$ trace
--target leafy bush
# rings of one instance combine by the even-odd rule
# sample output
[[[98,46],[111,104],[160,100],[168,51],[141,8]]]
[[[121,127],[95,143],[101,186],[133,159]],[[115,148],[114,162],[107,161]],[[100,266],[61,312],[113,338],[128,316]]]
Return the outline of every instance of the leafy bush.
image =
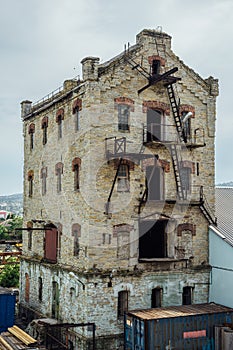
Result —
[[[4,265],[4,266],[0,274],[0,286],[5,287],[18,287],[19,285],[19,264],[15,263],[14,265],[14,258],[11,258],[7,260],[12,262],[12,264],[10,264]]]

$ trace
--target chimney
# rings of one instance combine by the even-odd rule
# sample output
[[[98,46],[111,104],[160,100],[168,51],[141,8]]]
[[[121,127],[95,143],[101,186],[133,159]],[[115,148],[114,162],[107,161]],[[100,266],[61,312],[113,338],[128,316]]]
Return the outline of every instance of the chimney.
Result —
[[[89,80],[97,80],[98,76],[98,68],[99,60],[101,60],[97,57],[86,57],[81,61],[82,67],[82,76],[84,81]]]
[[[22,119],[27,116],[27,115],[31,113],[31,110],[32,102],[28,100],[24,100],[26,101],[22,101],[21,104],[21,117]]]

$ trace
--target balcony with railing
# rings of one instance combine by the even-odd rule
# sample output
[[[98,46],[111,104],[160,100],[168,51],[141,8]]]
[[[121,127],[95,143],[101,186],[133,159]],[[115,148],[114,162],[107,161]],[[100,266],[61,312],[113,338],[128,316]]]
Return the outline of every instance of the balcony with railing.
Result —
[[[164,145],[173,143],[176,144],[180,144],[181,142],[179,134],[178,134],[175,126],[171,124],[153,123],[143,124],[143,144],[148,145],[154,145],[152,144],[160,145]],[[203,128],[197,128],[188,132],[184,129],[185,134],[187,142],[185,143],[186,147],[190,148],[201,147],[205,146],[205,136]]]

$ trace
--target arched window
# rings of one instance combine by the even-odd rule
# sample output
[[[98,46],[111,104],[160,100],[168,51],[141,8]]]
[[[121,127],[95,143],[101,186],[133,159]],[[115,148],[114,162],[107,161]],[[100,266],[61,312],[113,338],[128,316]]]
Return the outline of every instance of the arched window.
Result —
[[[118,292],[118,319],[123,319],[124,315],[125,312],[128,311],[128,304],[129,292],[124,290],[125,291],[122,291]]]
[[[73,159],[72,164],[72,170],[74,173],[74,191],[78,191],[80,187],[80,173],[81,163],[81,159],[77,157]]]
[[[43,139],[42,141],[44,146],[47,142],[47,135],[48,121],[48,117],[44,117],[42,120],[41,125],[41,127],[43,131]]]
[[[34,172],[35,171],[32,170],[28,171],[28,185],[29,183],[28,192],[28,196],[31,197],[33,196],[33,184],[34,176]]]
[[[41,187],[42,195],[45,195],[47,191],[47,167],[43,167],[41,170]]]
[[[34,138],[35,128],[35,124],[33,123],[32,122],[29,126],[28,131],[30,138],[30,149],[31,151],[34,147]]]
[[[78,98],[74,101],[72,108],[72,110],[74,117],[74,121],[75,131],[78,131],[80,127],[80,112],[82,108],[82,100]]]
[[[57,111],[56,116],[56,121],[58,125],[58,139],[62,138],[62,122],[64,119],[64,110],[65,109],[61,108]]]
[[[72,236],[74,237],[73,254],[74,256],[78,257],[79,255],[80,248],[79,239],[81,236],[81,226],[78,224],[76,223],[72,225]]]
[[[55,165],[55,173],[57,177],[57,193],[60,193],[62,190],[62,181],[63,167],[63,163],[60,162]]]

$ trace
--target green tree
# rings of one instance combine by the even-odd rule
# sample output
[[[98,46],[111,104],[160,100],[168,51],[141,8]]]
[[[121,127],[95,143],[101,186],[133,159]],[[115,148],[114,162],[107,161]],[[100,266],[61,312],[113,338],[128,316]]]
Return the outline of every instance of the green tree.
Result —
[[[5,287],[18,287],[19,285],[19,264],[15,263],[14,265],[14,258],[11,258],[7,260],[12,262],[12,264],[5,264],[0,274],[0,286]]]

